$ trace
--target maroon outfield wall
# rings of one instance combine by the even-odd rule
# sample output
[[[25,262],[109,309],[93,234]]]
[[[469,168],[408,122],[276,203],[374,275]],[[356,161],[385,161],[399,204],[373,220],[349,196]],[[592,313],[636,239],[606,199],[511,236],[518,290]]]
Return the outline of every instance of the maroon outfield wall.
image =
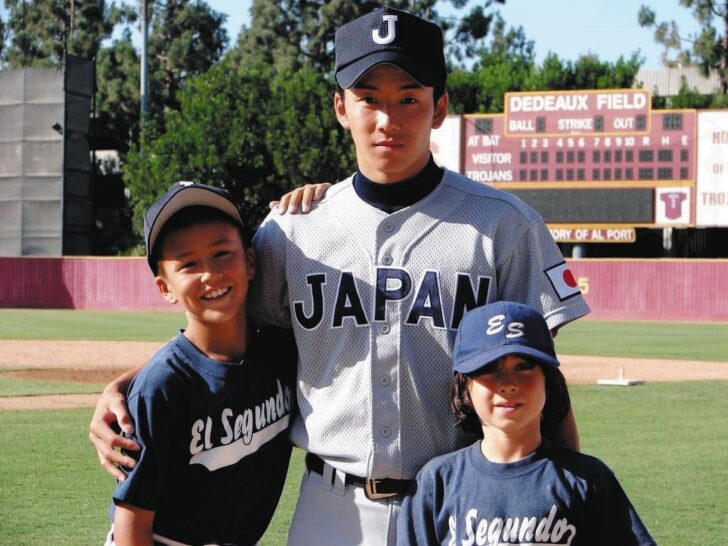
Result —
[[[171,310],[171,306],[162,299],[155,287],[151,272],[144,258],[94,258],[88,257],[40,258],[25,257],[21,258],[0,258],[0,308],[59,308],[97,310]]]
[[[728,291],[725,287],[728,282],[728,260],[633,259],[619,260],[584,259],[569,261],[573,273],[585,293],[585,297],[592,308],[591,318],[610,319],[688,321],[713,321],[728,322]]]
[[[569,261],[573,272],[593,310],[591,317],[606,319],[708,321],[728,321],[728,260],[613,260],[584,259]],[[0,258],[0,308],[63,308],[109,310],[170,310],[170,305],[164,302],[156,291],[150,271],[144,258]]]

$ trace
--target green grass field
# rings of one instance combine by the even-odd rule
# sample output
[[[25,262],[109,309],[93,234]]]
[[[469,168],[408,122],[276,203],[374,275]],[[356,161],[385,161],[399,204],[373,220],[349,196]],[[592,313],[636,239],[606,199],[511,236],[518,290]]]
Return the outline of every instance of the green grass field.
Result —
[[[722,545],[728,533],[728,491],[723,485],[728,483],[726,416],[728,412],[728,382],[655,383],[631,388],[580,386],[572,388],[573,404],[579,423],[584,451],[598,456],[611,466],[659,545]],[[83,410],[0,412],[3,447],[0,458],[0,544],[48,545],[99,545],[107,528],[106,511],[113,486],[112,479],[101,470],[86,438],[86,430],[91,411]],[[283,499],[262,544],[268,546],[283,545],[295,500],[302,464],[301,452],[296,449]]]
[[[559,331],[555,341],[558,354],[591,355],[614,357],[659,358],[685,360],[728,361],[728,323],[686,323],[668,322],[600,321],[584,319],[569,324]]]
[[[584,452],[597,455],[612,468],[660,545],[723,545],[728,529],[728,459],[728,381],[657,383],[628,388],[577,386],[570,388]],[[0,544],[45,545],[89,545],[102,543],[108,525],[106,515],[113,480],[101,470],[86,436],[91,409],[75,410],[44,410],[0,412],[3,447],[0,451]],[[574,354],[713,360],[728,361],[728,324],[619,323],[582,320],[566,327],[556,339],[559,353]],[[130,339],[163,341],[182,323],[180,314],[148,313],[144,314],[0,310],[0,337],[7,339]],[[286,531],[295,501],[302,464],[301,451],[295,451],[284,496],[262,544],[268,546],[285,544]],[[42,385],[13,385],[13,379],[0,376],[0,394],[46,388]]]
[[[728,323],[627,322],[584,320],[572,322],[561,330],[556,339],[557,353],[609,356],[728,361]],[[0,309],[0,339],[40,339],[162,341],[169,339],[175,331],[184,325],[184,315],[179,312],[113,312],[56,310]]]
[[[115,312],[59,310],[11,309],[0,309],[0,339],[32,340],[37,339],[96,340],[163,341],[168,339],[185,324],[184,314],[180,312]]]
[[[93,393],[100,393],[104,385],[91,383],[77,383],[65,381],[56,381],[25,379],[19,379],[7,376],[7,374],[0,372],[0,397],[17,396],[33,396],[51,394],[70,394]]]

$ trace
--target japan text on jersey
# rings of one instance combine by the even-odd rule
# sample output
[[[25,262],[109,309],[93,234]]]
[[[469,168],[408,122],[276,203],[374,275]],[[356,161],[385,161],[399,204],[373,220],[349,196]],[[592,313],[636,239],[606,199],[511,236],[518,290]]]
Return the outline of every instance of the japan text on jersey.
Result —
[[[338,278],[332,279],[325,273],[311,273],[306,276],[309,301],[293,301],[293,311],[297,322],[303,329],[312,330],[324,324],[325,311],[330,308],[330,321],[326,321],[326,327],[338,328],[343,326],[346,319],[352,320],[357,326],[365,326],[373,322],[388,322],[388,303],[400,302],[411,297],[409,308],[406,314],[405,325],[416,326],[424,319],[430,320],[434,328],[456,330],[464,314],[468,310],[487,303],[491,285],[491,277],[456,273],[455,292],[451,308],[446,310],[442,296],[440,271],[426,271],[417,282],[406,269],[377,267],[373,290],[373,310],[366,311],[353,272],[338,272]],[[333,282],[339,283],[333,301],[325,301],[326,293],[324,286]]]

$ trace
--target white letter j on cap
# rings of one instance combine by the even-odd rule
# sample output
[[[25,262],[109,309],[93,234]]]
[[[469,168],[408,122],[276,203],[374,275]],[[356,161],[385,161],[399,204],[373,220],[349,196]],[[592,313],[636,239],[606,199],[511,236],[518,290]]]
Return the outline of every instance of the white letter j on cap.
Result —
[[[395,24],[398,18],[398,15],[383,15],[383,22],[386,22],[386,32],[385,36],[380,36],[380,29],[372,29],[372,38],[374,42],[380,45],[385,45],[394,41],[396,35]]]

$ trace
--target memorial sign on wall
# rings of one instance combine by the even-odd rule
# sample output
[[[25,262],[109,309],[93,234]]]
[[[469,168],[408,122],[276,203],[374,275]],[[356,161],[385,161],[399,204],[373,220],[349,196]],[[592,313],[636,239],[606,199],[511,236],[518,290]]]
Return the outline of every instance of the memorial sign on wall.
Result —
[[[698,166],[696,190],[696,225],[703,227],[717,226],[722,227],[728,226],[728,111],[700,111],[698,118]]]

